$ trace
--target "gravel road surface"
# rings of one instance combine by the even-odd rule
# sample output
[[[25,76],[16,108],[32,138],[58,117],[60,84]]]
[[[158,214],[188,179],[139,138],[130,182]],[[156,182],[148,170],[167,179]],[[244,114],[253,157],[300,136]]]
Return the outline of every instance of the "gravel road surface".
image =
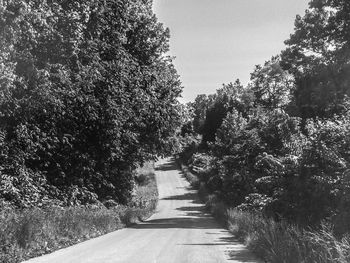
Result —
[[[142,263],[180,263],[184,262],[193,263],[235,262],[254,263],[258,262],[244,246],[235,240],[233,236],[216,222],[211,216],[204,212],[204,207],[199,201],[195,192],[190,189],[189,183],[185,180],[172,159],[159,160],[156,165],[156,176],[159,194],[159,201],[156,213],[146,221],[128,228],[116,231],[111,233],[52,253],[47,255],[26,261],[28,263],[115,263],[119,262]]]

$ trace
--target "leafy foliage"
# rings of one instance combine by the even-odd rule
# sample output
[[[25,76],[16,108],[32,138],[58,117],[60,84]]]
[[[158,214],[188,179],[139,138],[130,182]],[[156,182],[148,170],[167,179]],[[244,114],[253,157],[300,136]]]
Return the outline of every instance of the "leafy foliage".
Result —
[[[263,65],[257,65],[251,75],[251,80],[245,88],[238,83],[225,85],[214,94],[209,96],[199,95],[192,105],[194,114],[193,123],[194,131],[202,135],[202,143],[182,156],[188,159],[188,167],[194,167],[200,181],[199,195],[205,195],[206,204],[212,214],[228,222],[231,232],[243,239],[251,249],[268,262],[349,262],[350,248],[349,244],[350,218],[350,110],[348,97],[350,93],[350,2],[346,0],[312,0],[304,17],[296,16],[295,31],[286,42],[286,49]]]
[[[148,162],[144,166],[137,169],[136,173],[136,178],[144,178],[143,183],[136,185],[132,198],[127,206],[118,204],[114,201],[110,200],[102,205],[93,205],[62,207],[49,205],[49,207],[20,209],[16,209],[0,202],[0,262],[13,263],[23,262],[24,260],[57,250],[116,230],[147,218],[153,213],[156,207],[158,199],[158,194],[154,172],[154,166],[152,162]]]
[[[304,17],[297,16],[294,34],[286,41],[287,47],[280,56],[273,57],[262,66],[258,64],[251,76],[251,82],[244,88],[238,81],[234,84],[225,85],[213,95],[206,96],[200,95],[192,105],[195,114],[193,120],[194,130],[202,135],[202,143],[189,159],[189,166],[195,165],[200,178],[204,181],[209,192],[230,206],[249,211],[261,211],[266,215],[277,220],[287,220],[302,226],[320,226],[325,219],[333,223],[335,235],[340,236],[350,230],[349,219],[349,165],[350,111],[348,99],[350,74],[349,61],[350,50],[348,29],[349,19],[349,5],[347,1],[312,0]],[[204,155],[209,162],[202,161]]]
[[[181,91],[179,80],[170,58],[164,55],[168,48],[169,31],[162,26],[152,12],[151,1],[127,1],[121,0],[93,1],[42,1],[13,0],[0,2],[1,29],[0,36],[1,46],[0,69],[3,73],[0,82],[0,118],[2,165],[1,177],[8,187],[0,192],[1,197],[11,201],[20,206],[29,206],[45,198],[58,200],[64,204],[88,203],[113,199],[125,204],[129,199],[134,185],[132,173],[137,164],[155,158],[156,154],[161,154],[180,122],[180,110],[177,99]],[[26,187],[37,189],[31,198],[36,200],[26,200]]]
[[[295,263],[304,262],[327,263],[335,262],[344,263],[349,261],[350,257],[350,248],[349,237],[346,236],[340,240],[335,237],[331,227],[322,224],[322,228],[316,231],[303,230],[294,225],[289,225],[284,222],[276,222],[268,218],[264,218],[260,214],[256,213],[243,212],[235,209],[231,209],[227,211],[229,228],[231,232],[244,241],[250,249],[267,262],[280,262]]]
[[[349,94],[349,83],[350,69],[349,65],[350,53],[350,39],[349,37],[350,9],[348,1],[344,0],[312,0],[304,17],[298,16],[295,22],[295,32],[291,35],[290,39],[286,41],[287,49],[282,52],[282,63],[285,68],[292,72],[296,79],[295,102],[296,106],[301,117],[306,118],[319,116],[324,117],[328,117],[335,113],[341,113],[344,109],[344,97]]]
[[[251,89],[254,95],[255,99],[255,104],[259,105],[268,109],[284,108],[290,101],[291,93],[294,88],[294,82],[293,75],[286,71],[282,69],[279,57],[274,57],[269,61],[265,62],[264,66],[257,65],[254,71],[251,75]]]
[[[234,108],[223,120],[222,124],[216,133],[215,142],[210,144],[208,150],[199,147],[199,151],[206,151],[209,156],[203,161],[204,154],[193,154],[190,165],[195,165],[200,177],[205,183],[209,191],[215,194],[228,205],[236,207],[242,210],[259,210],[279,220],[283,218],[295,223],[305,226],[316,225],[325,219],[329,219],[336,224],[335,229],[337,234],[346,232],[350,227],[347,222],[349,189],[348,179],[350,139],[349,118],[350,111],[340,116],[335,116],[331,119],[308,120],[306,127],[306,135],[302,132],[301,123],[301,118],[291,116],[279,108],[272,110],[258,106],[251,109],[247,117]]]

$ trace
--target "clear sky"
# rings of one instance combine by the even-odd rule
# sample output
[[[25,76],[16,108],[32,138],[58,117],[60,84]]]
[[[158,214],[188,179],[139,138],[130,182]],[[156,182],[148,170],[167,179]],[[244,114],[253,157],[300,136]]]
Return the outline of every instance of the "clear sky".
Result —
[[[248,82],[255,65],[262,64],[273,56],[278,54],[284,47],[284,42],[293,31],[296,14],[304,15],[309,0],[154,0],[154,10],[161,22],[170,29],[171,36],[170,41],[170,55],[177,57],[174,62],[184,87],[181,101],[191,101],[199,94],[208,94],[213,93],[224,83],[234,82],[238,77],[244,85]]]

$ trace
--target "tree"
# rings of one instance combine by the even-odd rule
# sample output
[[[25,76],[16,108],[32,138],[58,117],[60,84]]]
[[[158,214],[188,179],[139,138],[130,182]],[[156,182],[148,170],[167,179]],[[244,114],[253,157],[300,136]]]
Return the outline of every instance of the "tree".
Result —
[[[280,58],[277,56],[266,62],[263,66],[257,65],[254,71],[251,75],[250,89],[251,89],[255,97],[255,104],[266,108],[271,110],[276,109],[282,109],[286,107],[290,102],[293,89],[294,80],[292,75],[282,69],[280,65]]]
[[[205,94],[201,94],[196,97],[194,102],[189,105],[193,108],[193,112],[194,116],[193,119],[193,123],[194,131],[199,134],[202,134],[204,124],[207,111],[210,105],[207,97]]]
[[[282,65],[294,75],[296,87],[295,92],[295,102],[299,110],[299,115],[304,118],[315,117],[317,116],[324,117],[330,116],[336,113],[341,113],[344,109],[343,105],[345,96],[350,94],[349,84],[350,82],[350,40],[349,36],[350,12],[349,2],[345,0],[312,0],[304,17],[297,16],[295,23],[295,32],[291,35],[290,39],[285,42],[288,46],[286,50],[282,52]]]
[[[167,138],[172,136],[180,124],[181,112],[177,98],[181,92],[180,80],[169,57],[165,56],[168,46],[169,31],[158,21],[152,11],[152,2],[143,0],[69,1],[54,0],[48,1],[11,0],[1,2],[1,51],[0,64],[6,73],[0,83],[1,93],[0,98],[1,128],[6,135],[5,143],[10,150],[8,156],[9,168],[3,171],[8,175],[14,177],[18,176],[18,171],[25,171],[29,177],[34,178],[40,174],[45,180],[40,184],[45,185],[50,198],[59,198],[64,202],[87,202],[91,199],[103,201],[112,198],[123,203],[127,202],[133,186],[133,178],[132,171],[137,164],[156,157],[168,144]]]
[[[202,131],[203,139],[204,142],[214,142],[217,130],[221,125],[226,115],[234,109],[236,109],[240,112],[245,116],[246,116],[251,106],[251,104],[249,100],[248,91],[244,89],[239,80],[237,80],[233,83],[225,84],[224,83],[222,88],[217,90],[216,94],[209,96],[208,101],[209,106],[206,112],[206,115]]]

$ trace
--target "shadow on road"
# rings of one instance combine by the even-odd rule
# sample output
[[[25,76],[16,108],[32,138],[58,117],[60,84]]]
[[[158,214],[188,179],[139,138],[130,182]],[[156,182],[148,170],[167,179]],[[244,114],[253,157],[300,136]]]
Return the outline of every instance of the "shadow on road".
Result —
[[[137,225],[134,225],[133,228],[140,229],[153,229],[172,228],[176,228],[207,229],[220,228],[218,224],[215,221],[209,214],[205,213],[205,209],[204,205],[200,202],[196,193],[192,192],[188,192],[184,194],[172,196],[161,199],[162,200],[186,200],[190,201],[190,204],[200,204],[202,205],[197,205],[181,206],[173,209],[183,212],[181,216],[170,218],[165,218],[149,220]]]
[[[165,197],[160,200],[188,200],[197,201],[195,202],[199,201],[196,193],[192,192],[188,192],[185,194],[181,195],[177,195]]]
[[[162,229],[177,228],[182,229],[186,228],[193,229],[203,229],[214,230],[216,225],[212,218],[208,215],[203,214],[198,217],[184,217],[174,218],[158,219],[152,220],[133,226],[133,228],[138,229]],[[232,236],[233,237],[222,237],[217,239],[212,242],[208,243],[183,243],[177,245],[190,246],[223,246],[221,245],[228,246],[233,245],[238,247],[231,251],[227,251],[229,256],[229,260],[231,261],[246,263],[253,262],[257,262],[250,252],[241,246],[240,242]],[[213,234],[217,235],[218,233],[213,233],[207,232],[208,235]],[[227,229],[219,232],[224,232],[228,233]]]
[[[258,262],[252,257],[252,255],[235,237],[230,235],[228,230],[224,230],[209,214],[205,212],[205,206],[200,200],[196,191],[191,187],[176,187],[179,189],[187,189],[186,193],[179,195],[168,196],[160,200],[172,201],[177,200],[182,201],[186,200],[187,206],[181,206],[174,209],[182,212],[180,216],[169,218],[160,218],[146,221],[142,223],[132,226],[132,228],[137,229],[207,229],[206,235],[217,235],[221,232],[226,236],[217,238],[211,242],[186,243],[180,244],[177,245],[192,246],[233,246],[236,248],[231,251],[227,251],[230,261],[246,263]],[[156,171],[165,171],[178,170],[178,167],[173,159],[171,161],[157,167]],[[181,172],[181,176],[184,177],[184,176]],[[197,205],[190,205],[195,204]]]
[[[251,262],[257,263],[261,261],[256,261],[258,260],[254,257],[252,255],[250,251],[243,249],[241,250],[234,250],[230,251],[229,256],[230,256],[229,260],[240,261],[238,262],[247,263],[253,263]]]
[[[209,216],[202,216],[200,217],[176,217],[172,218],[156,219],[147,221],[137,225],[133,226],[133,228],[138,229],[155,229],[172,228],[187,229],[185,228],[192,229],[213,229],[213,222]]]
[[[178,167],[177,166],[173,158],[172,157],[171,161],[158,166],[154,169],[157,171],[164,171],[177,170]]]
[[[187,191],[185,194],[177,195],[170,196],[162,198],[161,200],[187,200],[192,202],[190,203],[199,204],[203,204],[203,202],[201,202],[196,191],[194,191],[192,187],[181,187],[183,188],[187,190]]]

